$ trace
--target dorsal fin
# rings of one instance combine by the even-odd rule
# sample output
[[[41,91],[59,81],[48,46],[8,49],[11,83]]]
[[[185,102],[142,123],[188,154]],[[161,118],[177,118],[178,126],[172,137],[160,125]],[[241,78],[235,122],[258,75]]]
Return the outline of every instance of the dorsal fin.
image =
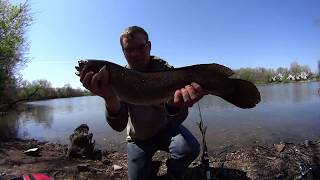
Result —
[[[181,67],[176,69],[192,69],[200,71],[210,71],[214,73],[220,74],[220,75],[229,77],[233,75],[234,73],[231,69],[227,67],[220,64],[213,63],[211,64],[198,64],[190,66]]]
[[[221,75],[229,77],[233,75],[234,73],[231,69],[225,66],[219,64],[213,63],[211,64],[199,64],[188,66],[181,67],[177,68],[172,68],[160,70],[151,71],[154,72],[172,71],[179,70],[191,70],[189,69],[197,70],[202,71],[200,70],[211,71],[215,73],[221,74]]]
[[[193,65],[196,66],[198,67],[196,68],[203,69],[215,72],[228,77],[232,76],[234,73],[231,69],[225,66],[219,64],[214,63],[210,64],[205,64]]]

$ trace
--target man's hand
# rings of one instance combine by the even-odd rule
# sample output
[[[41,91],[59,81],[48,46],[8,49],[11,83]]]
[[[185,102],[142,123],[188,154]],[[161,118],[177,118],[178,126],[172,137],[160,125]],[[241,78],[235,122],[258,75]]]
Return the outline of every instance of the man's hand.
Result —
[[[198,84],[194,82],[192,82],[191,85],[188,85],[183,88],[176,90],[174,96],[173,101],[169,102],[168,105],[175,107],[180,107],[185,108],[192,107],[194,103],[198,102],[201,98],[205,95],[201,86]]]
[[[78,72],[76,72],[76,75],[80,76],[80,80],[84,87],[89,90],[93,93],[100,96],[104,98],[108,95],[105,90],[111,89],[109,85],[109,72],[107,71],[105,66],[104,65],[101,69],[97,69],[97,67],[101,67],[101,65],[96,63],[102,63],[102,61],[94,61],[80,60],[82,61],[78,61],[78,66],[75,67]]]
[[[107,71],[105,65],[98,73],[94,73],[91,71],[87,72],[86,68],[82,69],[80,73],[80,80],[85,88],[91,91],[92,93],[104,98],[104,99],[106,103],[106,107],[109,113],[117,114],[120,110],[121,106],[119,101],[117,97],[113,91],[109,83],[109,71]]]
[[[110,95],[111,88],[109,85],[109,72],[107,71],[105,66],[97,73],[95,73],[91,71],[90,72],[86,72],[85,67],[80,73],[80,80],[85,88],[91,91],[92,93],[102,97],[105,99],[107,99],[111,94]]]

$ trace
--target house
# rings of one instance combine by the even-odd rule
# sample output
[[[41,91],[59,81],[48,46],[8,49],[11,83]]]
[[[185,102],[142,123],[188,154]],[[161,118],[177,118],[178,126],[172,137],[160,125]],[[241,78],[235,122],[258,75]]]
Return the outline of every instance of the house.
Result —
[[[276,82],[277,81],[281,82],[282,81],[284,76],[280,73],[272,77],[271,78],[271,82]]]
[[[287,78],[287,80],[296,80],[295,76],[290,74],[289,74]]]
[[[301,79],[306,80],[308,79],[308,74],[306,72],[302,72],[300,73]]]
[[[275,76],[270,78],[272,79],[269,81],[273,82],[276,82],[276,77]]]
[[[308,74],[306,72],[302,72],[296,75],[296,80],[307,80],[308,78]]]

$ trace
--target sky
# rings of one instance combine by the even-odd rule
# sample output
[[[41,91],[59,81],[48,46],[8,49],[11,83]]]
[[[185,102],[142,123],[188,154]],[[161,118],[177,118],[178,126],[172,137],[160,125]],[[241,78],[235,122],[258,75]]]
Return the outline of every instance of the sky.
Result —
[[[168,61],[171,65],[178,67],[203,63],[219,63],[234,69],[242,67],[263,67],[267,68],[288,67],[295,61],[302,65],[308,65],[312,71],[317,71],[317,63],[320,58],[320,0],[314,0],[178,0],[174,1],[170,0],[70,0],[29,0],[31,10],[34,20],[31,26],[27,29],[26,35],[29,45],[28,56],[31,60],[21,72],[25,80],[31,81],[39,79],[45,79],[51,82],[53,87],[61,87],[68,83],[75,88],[82,87],[78,77],[74,74],[77,61],[81,59],[95,59],[108,60],[124,66],[126,61],[123,55],[119,41],[119,37],[124,28],[134,25],[141,26],[148,32],[152,45],[151,54],[158,56]],[[25,1],[11,0],[12,4]]]

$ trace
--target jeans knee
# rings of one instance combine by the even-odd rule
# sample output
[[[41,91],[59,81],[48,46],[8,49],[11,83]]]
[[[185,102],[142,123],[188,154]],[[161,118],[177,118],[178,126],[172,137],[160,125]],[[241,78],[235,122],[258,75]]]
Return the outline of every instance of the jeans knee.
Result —
[[[170,146],[170,150],[171,158],[176,159],[184,159],[188,161],[191,160],[193,160],[199,155],[200,151],[200,146],[198,142],[196,141],[189,141],[185,139],[178,136],[175,140]]]

